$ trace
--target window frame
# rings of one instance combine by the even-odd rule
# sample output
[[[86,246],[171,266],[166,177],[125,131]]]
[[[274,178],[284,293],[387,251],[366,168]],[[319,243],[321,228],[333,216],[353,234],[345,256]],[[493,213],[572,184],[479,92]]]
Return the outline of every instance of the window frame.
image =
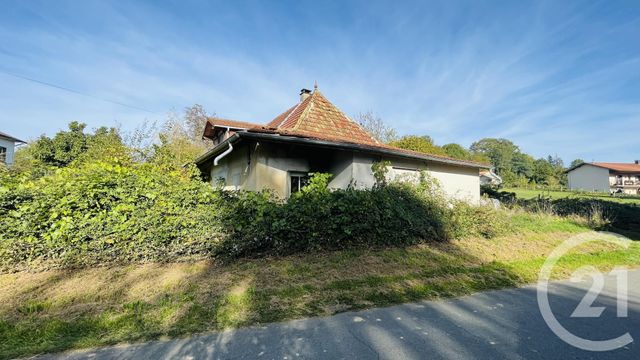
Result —
[[[310,177],[308,172],[296,171],[289,171],[288,182],[288,195],[290,196],[295,193],[300,192],[308,183]],[[297,190],[293,191],[294,178],[297,178]],[[306,183],[304,185],[302,179],[306,179]]]

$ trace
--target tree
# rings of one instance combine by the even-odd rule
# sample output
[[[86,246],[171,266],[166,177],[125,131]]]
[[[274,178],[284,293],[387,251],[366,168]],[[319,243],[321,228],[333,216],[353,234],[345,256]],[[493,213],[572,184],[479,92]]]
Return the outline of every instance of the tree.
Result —
[[[369,112],[359,114],[355,117],[358,123],[373,137],[381,142],[385,143],[389,143],[397,139],[397,135],[395,129],[385,124],[384,121],[373,113],[369,111]]]
[[[585,161],[581,159],[576,159],[572,161],[569,167],[569,168],[573,168],[585,163]]]
[[[160,142],[152,145],[152,150],[148,161],[168,171],[177,170],[181,169],[185,164],[192,163],[197,157],[205,152],[211,145],[211,141],[202,139],[204,127],[209,118],[202,106],[197,104],[185,109],[183,115],[171,114],[162,131],[158,135]]]
[[[513,155],[512,161],[511,166],[512,164],[512,171],[516,174],[524,177],[529,178],[533,175],[535,163],[535,159],[531,156],[527,154],[519,152]]]
[[[24,163],[19,165],[23,167],[25,162],[33,162],[32,166],[46,165],[44,166],[63,167],[70,165],[73,161],[84,161],[88,159],[94,160],[99,159],[104,160],[117,158],[122,160],[129,157],[128,150],[123,143],[118,131],[114,128],[101,127],[95,130],[93,134],[84,132],[87,124],[76,122],[71,122],[68,126],[68,130],[59,132],[52,138],[43,135],[35,141],[28,145],[22,154],[20,161]]]
[[[546,159],[542,158],[536,160],[534,166],[534,171],[532,176],[532,180],[538,184],[551,185],[558,182],[555,176],[555,170],[552,164]]]
[[[470,154],[465,148],[458,144],[454,143],[449,143],[451,144],[446,144],[442,146],[442,149],[448,156],[459,159],[470,159]]]
[[[490,161],[495,168],[497,173],[500,175],[507,171],[512,171],[512,161],[515,155],[520,152],[519,147],[509,140],[505,139],[488,138],[484,138],[472,144],[470,148],[473,152],[483,154],[488,157]]]
[[[435,145],[431,137],[426,135],[422,136],[408,135],[396,140],[391,142],[389,145],[408,150],[410,150],[428,154],[442,155],[446,155],[443,149]]]

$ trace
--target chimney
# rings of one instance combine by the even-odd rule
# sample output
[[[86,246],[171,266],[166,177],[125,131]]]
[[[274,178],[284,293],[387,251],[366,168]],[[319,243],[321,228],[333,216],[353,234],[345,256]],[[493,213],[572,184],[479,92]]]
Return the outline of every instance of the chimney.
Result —
[[[311,92],[311,90],[303,88],[300,93],[300,102],[304,101],[306,98],[310,96]]]

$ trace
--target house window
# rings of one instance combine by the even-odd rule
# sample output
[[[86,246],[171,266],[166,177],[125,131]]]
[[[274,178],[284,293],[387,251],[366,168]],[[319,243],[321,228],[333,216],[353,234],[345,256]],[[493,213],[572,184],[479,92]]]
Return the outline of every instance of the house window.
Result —
[[[292,173],[290,177],[290,194],[292,194],[298,192],[308,184],[309,178],[308,174],[306,173]]]
[[[0,146],[0,163],[6,163],[6,158],[7,148],[5,147]]]

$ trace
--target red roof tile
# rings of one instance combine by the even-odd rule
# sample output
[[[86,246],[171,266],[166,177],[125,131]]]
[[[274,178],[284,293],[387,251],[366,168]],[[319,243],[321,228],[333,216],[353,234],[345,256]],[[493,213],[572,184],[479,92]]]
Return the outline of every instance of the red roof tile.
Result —
[[[245,126],[237,126],[251,132],[265,133],[308,138],[339,143],[362,145],[383,149],[393,150],[403,153],[417,155],[425,155],[422,153],[393,147],[380,142],[374,138],[358,124],[347,116],[326,98],[321,92],[316,89],[305,99],[278,116],[265,125],[261,125],[222,119],[209,119],[208,130],[210,125],[231,126],[235,124],[244,124]],[[471,161],[461,160],[439,155],[427,154],[432,158],[459,162],[486,168],[486,165]],[[208,133],[205,129],[205,137]]]
[[[253,123],[233,120],[218,118],[209,118],[208,121],[211,125],[216,126],[228,127],[232,128],[245,129],[261,126],[261,125]]]
[[[597,162],[587,163],[588,164],[600,167],[619,172],[634,173],[640,173],[640,164],[628,163],[619,163]]]

